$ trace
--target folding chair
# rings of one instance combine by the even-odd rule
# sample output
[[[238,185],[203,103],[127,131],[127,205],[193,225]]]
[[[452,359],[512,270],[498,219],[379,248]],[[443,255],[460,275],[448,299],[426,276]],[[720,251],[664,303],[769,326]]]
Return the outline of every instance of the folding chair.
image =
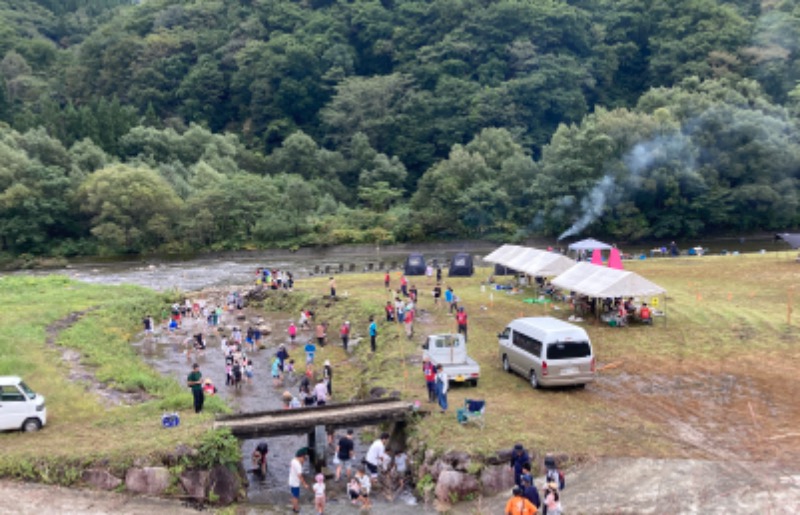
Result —
[[[485,421],[484,417],[485,413],[485,401],[481,400],[465,399],[464,403],[464,407],[457,410],[457,419],[460,424],[465,425],[473,421],[477,425],[479,425],[483,430]]]

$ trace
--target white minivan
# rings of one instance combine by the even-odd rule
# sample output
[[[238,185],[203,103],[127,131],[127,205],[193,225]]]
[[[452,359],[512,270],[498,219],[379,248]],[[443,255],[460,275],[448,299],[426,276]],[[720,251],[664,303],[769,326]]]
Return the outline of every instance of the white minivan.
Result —
[[[499,336],[499,353],[503,368],[507,372],[515,372],[527,378],[533,388],[549,386],[576,385],[582,386],[595,379],[595,359],[589,337],[583,328],[552,317],[530,317],[513,320]]]
[[[25,384],[18,376],[0,376],[0,431],[9,430],[37,431],[46,424],[46,407],[44,397],[36,393]]]

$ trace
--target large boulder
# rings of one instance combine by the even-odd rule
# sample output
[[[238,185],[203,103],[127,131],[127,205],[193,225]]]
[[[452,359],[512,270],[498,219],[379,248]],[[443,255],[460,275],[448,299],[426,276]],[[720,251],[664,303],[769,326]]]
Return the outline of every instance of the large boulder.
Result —
[[[165,492],[170,484],[170,475],[168,469],[161,467],[149,467],[139,468],[135,467],[127,470],[125,481],[127,490],[131,492],[156,496]]]
[[[106,490],[112,490],[118,487],[122,482],[122,480],[114,476],[106,470],[102,469],[88,469],[82,472],[82,480],[86,483],[95,488]]]
[[[472,475],[452,470],[444,470],[439,475],[435,489],[435,493],[437,500],[443,503],[452,503],[456,501],[464,499],[471,495],[479,494],[481,490],[481,486],[477,479]]]
[[[465,472],[469,470],[469,467],[472,460],[468,453],[461,451],[452,451],[442,456],[441,460],[450,464],[452,468],[458,471]]]
[[[183,472],[179,478],[179,482],[188,496],[197,500],[203,500],[206,496],[206,488],[208,484],[210,473],[206,470],[189,470]]]
[[[491,496],[503,492],[509,491],[515,486],[513,469],[506,465],[488,465],[482,470],[480,479],[482,490],[484,496]]]
[[[242,487],[240,477],[237,473],[222,465],[217,465],[211,471],[209,477],[209,488],[221,505],[228,505],[237,500],[240,490]]]

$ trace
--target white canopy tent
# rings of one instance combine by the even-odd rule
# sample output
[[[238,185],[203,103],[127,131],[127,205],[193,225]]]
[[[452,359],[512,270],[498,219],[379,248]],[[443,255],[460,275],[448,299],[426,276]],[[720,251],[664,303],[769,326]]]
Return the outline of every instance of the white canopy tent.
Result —
[[[485,257],[484,261],[497,264],[532,276],[540,276],[547,277],[557,275],[567,270],[575,264],[574,260],[560,254],[527,247],[511,245],[504,245]]]
[[[613,269],[581,261],[568,270],[554,278],[551,282],[556,286],[565,290],[596,298],[613,298],[635,296],[640,297],[660,295],[666,293],[665,289],[631,271]]]
[[[603,250],[610,250],[612,246],[592,238],[588,238],[571,244],[568,247],[569,250],[576,251],[592,251],[596,249]]]

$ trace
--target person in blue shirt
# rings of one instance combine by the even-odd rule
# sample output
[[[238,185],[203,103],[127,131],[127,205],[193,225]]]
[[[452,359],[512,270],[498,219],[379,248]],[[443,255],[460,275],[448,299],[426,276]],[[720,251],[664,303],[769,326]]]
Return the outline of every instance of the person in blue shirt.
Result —
[[[369,328],[370,342],[371,346],[371,350],[374,354],[376,351],[377,325],[375,321],[373,316],[370,316],[369,319],[370,323]]]
[[[304,349],[306,353],[306,364],[313,364],[316,350],[316,347],[310,339],[306,345],[305,345]]]
[[[510,466],[514,471],[514,478],[515,484],[519,487],[521,487],[523,466],[530,463],[530,459],[522,444],[518,443],[513,448],[510,461]]]

